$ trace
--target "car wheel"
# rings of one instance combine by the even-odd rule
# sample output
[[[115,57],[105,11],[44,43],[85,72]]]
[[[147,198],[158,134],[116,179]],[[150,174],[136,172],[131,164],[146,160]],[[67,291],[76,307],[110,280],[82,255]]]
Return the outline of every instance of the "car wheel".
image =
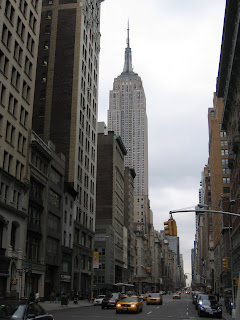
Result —
[[[143,312],[143,306],[140,311],[141,312]]]
[[[145,303],[148,305],[149,305],[149,303]]]
[[[117,309],[116,312],[116,313],[120,313]]]
[[[103,309],[106,307],[102,306],[102,310]]]

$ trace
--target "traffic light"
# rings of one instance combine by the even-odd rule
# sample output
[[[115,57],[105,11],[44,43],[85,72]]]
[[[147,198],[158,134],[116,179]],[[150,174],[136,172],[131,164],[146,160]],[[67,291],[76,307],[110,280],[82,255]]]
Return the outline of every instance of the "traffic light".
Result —
[[[164,224],[165,235],[168,236],[172,236],[172,226],[171,219],[168,219],[168,221],[165,221]]]
[[[228,259],[227,258],[223,258],[222,261],[222,265],[223,269],[228,269]]]
[[[172,236],[177,236],[177,228],[176,221],[173,219],[171,219],[172,231]]]
[[[234,286],[238,286],[239,279],[237,278],[233,278],[233,284]]]

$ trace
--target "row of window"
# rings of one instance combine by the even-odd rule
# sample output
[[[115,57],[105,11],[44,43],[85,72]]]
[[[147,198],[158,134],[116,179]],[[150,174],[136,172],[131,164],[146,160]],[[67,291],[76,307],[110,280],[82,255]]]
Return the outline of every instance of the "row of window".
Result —
[[[24,172],[25,166],[18,160],[15,161],[15,167],[14,165],[14,161],[13,157],[9,152],[5,151],[3,152],[2,169],[14,176],[19,180],[22,181],[22,180],[24,176]]]
[[[3,182],[1,182],[0,190],[0,194],[1,200],[2,201],[6,203],[11,203],[15,208],[20,209],[22,204],[22,193],[14,189],[12,193],[11,194],[11,189],[9,185]]]

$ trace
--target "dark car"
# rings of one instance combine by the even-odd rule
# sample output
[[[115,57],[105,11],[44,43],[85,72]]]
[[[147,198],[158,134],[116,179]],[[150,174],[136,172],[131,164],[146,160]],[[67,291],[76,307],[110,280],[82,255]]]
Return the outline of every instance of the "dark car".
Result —
[[[215,317],[221,319],[222,317],[222,310],[221,305],[218,304],[218,302],[209,300],[203,300],[202,304],[200,306],[199,304],[198,313],[199,317],[205,316],[206,317]]]
[[[52,315],[47,313],[47,311],[42,308],[39,304],[34,302],[30,302],[26,299],[22,299],[18,300],[19,299],[2,298],[0,301],[0,319],[14,319],[18,320],[33,319],[50,320],[54,320],[53,316]]]
[[[102,302],[101,306],[102,304],[102,309],[107,308],[116,307],[116,303],[117,303],[120,297],[119,293],[109,293],[111,294],[107,294],[103,299]]]
[[[197,300],[195,306],[196,310],[198,310],[199,305],[201,306],[203,300],[205,300],[216,301],[217,303],[217,297],[215,295],[207,294],[198,294]]]

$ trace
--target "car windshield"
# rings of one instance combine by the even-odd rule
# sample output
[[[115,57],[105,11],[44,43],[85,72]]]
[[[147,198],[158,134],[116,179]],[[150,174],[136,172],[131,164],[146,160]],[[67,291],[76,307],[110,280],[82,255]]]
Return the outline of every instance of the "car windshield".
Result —
[[[25,308],[25,304],[21,304],[17,301],[1,301],[0,306],[0,318],[3,319],[22,319],[24,312]]]
[[[106,297],[103,295],[99,295],[99,297],[98,295],[96,299],[100,299]]]
[[[117,293],[113,293],[111,297],[114,298],[118,298],[119,296],[119,294]]]
[[[124,301],[135,302],[138,300],[137,297],[125,297],[120,300]]]
[[[160,297],[159,293],[152,293],[148,296],[150,297],[160,298],[158,297]]]

